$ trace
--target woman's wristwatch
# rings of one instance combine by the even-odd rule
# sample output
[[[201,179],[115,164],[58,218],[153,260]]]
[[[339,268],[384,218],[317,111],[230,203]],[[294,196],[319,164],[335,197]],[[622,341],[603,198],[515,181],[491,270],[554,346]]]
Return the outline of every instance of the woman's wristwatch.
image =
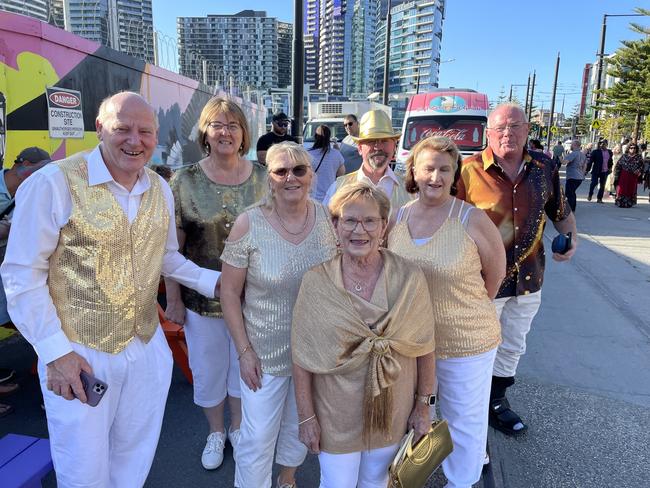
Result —
[[[416,392],[415,397],[416,401],[424,404],[430,406],[434,406],[436,402],[436,396],[435,394],[423,395],[418,395]]]

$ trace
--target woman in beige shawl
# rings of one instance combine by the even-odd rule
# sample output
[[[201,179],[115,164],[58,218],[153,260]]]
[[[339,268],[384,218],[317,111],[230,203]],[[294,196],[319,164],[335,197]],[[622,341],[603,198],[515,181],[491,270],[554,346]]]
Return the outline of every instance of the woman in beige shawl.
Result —
[[[387,487],[389,466],[407,429],[414,428],[419,437],[430,429],[429,409],[432,402],[435,371],[432,308],[425,277],[417,266],[380,247],[386,228],[391,203],[382,191],[361,182],[341,188],[330,201],[330,209],[342,252],[333,259],[313,268],[304,275],[293,314],[292,337],[293,370],[299,418],[299,438],[312,452],[318,453],[321,469],[320,488]]]

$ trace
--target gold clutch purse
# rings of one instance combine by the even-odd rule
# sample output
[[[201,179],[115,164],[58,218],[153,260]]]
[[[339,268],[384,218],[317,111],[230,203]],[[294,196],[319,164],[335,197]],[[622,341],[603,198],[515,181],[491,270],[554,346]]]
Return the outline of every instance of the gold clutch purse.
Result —
[[[431,474],[439,467],[442,462],[453,450],[453,446],[447,422],[446,420],[433,421],[430,431],[413,446],[414,430],[411,430],[403,441],[389,469],[390,481],[389,487],[394,488],[423,488]]]

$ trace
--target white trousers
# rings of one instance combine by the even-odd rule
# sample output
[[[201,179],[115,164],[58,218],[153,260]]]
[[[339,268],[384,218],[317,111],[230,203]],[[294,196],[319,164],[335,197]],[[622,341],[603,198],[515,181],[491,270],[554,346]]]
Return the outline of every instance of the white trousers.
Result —
[[[296,467],[302,465],[307,453],[307,447],[298,439],[298,417],[293,378],[262,374],[262,388],[254,392],[241,380],[242,421],[240,429],[240,438],[236,452],[235,486],[239,488],[269,488],[272,484],[272,471],[274,452],[277,446],[276,462],[281,466]]]
[[[108,354],[73,343],[74,350],[88,361],[95,377],[107,383],[108,389],[97,407],[90,407],[76,400],[69,401],[47,390],[46,366],[40,361],[38,367],[46,410],[53,462],[59,488],[102,488],[111,487],[120,488],[143,487],[151,466],[159,437],[170,383],[173,363],[171,353],[160,326],[148,344],[136,338],[119,354]]]
[[[488,422],[488,408],[493,364],[496,352],[496,348],[487,352],[473,356],[458,358],[440,359],[436,360],[436,372],[438,383],[438,398],[441,416],[448,422],[454,448],[452,452],[443,462],[442,466],[448,481],[447,488],[469,488],[480,479],[485,454]]]
[[[494,302],[501,324],[502,342],[498,348],[494,366],[493,376],[502,377],[511,377],[515,376],[519,360],[526,350],[526,337],[530,329],[533,320],[539,309],[541,302],[541,291],[529,294],[495,299]]]
[[[186,321],[184,327],[184,331],[188,348],[189,364],[192,371],[194,391],[194,403],[200,407],[209,408],[221,404],[227,396],[240,398],[240,372],[237,352],[224,320],[219,318],[202,316],[186,308]]]
[[[400,445],[394,444],[386,447],[365,451],[342,454],[334,454],[321,451],[319,455],[320,471],[320,488],[386,488],[388,484],[388,469]]]

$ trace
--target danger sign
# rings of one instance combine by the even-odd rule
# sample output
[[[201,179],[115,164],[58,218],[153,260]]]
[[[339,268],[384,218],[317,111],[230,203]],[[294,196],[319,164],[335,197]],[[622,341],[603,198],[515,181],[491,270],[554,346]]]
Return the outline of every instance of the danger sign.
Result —
[[[46,88],[48,111],[48,119],[49,133],[51,138],[83,138],[84,134],[84,125],[81,98],[81,93],[78,91],[55,87]]]

